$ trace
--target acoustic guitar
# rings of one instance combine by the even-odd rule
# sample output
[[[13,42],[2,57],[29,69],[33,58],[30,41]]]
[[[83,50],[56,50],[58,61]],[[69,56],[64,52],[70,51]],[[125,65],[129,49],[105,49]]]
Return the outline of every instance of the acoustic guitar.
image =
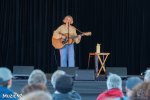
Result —
[[[77,36],[69,35],[69,39],[68,36],[68,34],[61,34],[66,37],[64,38],[66,39],[59,38],[61,39],[56,39],[52,37],[52,45],[53,45],[55,49],[59,49],[63,48],[66,44],[71,44],[75,42],[74,39],[78,37],[78,34]],[[80,36],[91,36],[92,33],[90,32],[87,32],[80,34]]]

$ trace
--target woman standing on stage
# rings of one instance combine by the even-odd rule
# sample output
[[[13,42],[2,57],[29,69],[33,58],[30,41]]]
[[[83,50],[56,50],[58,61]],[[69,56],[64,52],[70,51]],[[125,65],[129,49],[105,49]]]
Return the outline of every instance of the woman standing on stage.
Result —
[[[56,29],[53,34],[53,38],[58,39],[62,39],[60,38],[65,39],[67,38],[63,35],[65,34],[69,34],[69,36],[77,36],[76,29],[73,25],[72,27],[73,21],[73,20],[72,16],[68,16],[70,15],[66,16],[63,20],[63,23],[65,24],[63,24]],[[60,63],[61,65],[59,66],[64,67],[75,67],[75,63],[74,50],[74,44],[68,44],[63,47],[64,48],[59,49],[60,51]],[[79,34],[78,37],[74,39],[75,43],[79,44],[78,43],[80,42],[81,38],[81,37]],[[68,65],[67,63],[68,61]]]

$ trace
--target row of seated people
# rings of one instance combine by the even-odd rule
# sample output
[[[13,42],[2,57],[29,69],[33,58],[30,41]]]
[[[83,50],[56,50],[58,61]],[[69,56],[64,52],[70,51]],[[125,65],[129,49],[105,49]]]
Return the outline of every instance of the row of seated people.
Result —
[[[0,70],[0,100],[83,100],[78,92],[73,90],[73,79],[63,71],[62,70],[58,70],[54,72],[51,78],[51,82],[53,87],[55,91],[51,94],[48,89],[46,85],[47,83],[47,79],[45,73],[42,71],[37,69],[33,71],[30,75],[28,80],[28,84],[22,88],[21,93],[22,94],[18,94],[9,89],[12,85],[12,75],[11,71],[7,68],[5,67],[1,67]],[[144,80],[143,80],[138,77],[131,77],[126,80],[126,94],[123,94],[122,89],[122,81],[120,76],[112,73],[110,74],[109,75],[106,82],[107,86],[107,90],[101,93],[97,96],[97,100],[150,100],[150,70],[147,70],[144,77]]]
[[[126,94],[123,94],[122,87],[122,81],[120,76],[119,75],[110,73],[108,77],[106,82],[107,86],[107,90],[103,92],[98,95],[97,100],[150,100],[150,70],[148,70],[145,72],[144,79],[143,81],[141,78],[137,77],[133,76],[135,77],[130,77],[126,80],[125,84],[126,84],[125,86]]]

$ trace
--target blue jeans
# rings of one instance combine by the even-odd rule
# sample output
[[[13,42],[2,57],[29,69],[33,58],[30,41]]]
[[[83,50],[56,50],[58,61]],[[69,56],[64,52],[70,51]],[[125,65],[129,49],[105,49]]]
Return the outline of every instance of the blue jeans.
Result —
[[[74,45],[72,44],[67,44],[69,45],[65,45],[61,50],[60,48],[60,62],[61,66],[60,64],[61,67],[75,67],[75,63],[74,52]],[[68,66],[67,66],[67,62],[68,62]]]

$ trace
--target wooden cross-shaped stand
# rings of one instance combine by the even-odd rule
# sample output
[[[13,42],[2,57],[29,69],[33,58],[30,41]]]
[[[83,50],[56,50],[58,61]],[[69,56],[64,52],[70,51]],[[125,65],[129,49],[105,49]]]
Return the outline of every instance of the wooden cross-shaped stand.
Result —
[[[93,56],[97,56],[99,61],[101,65],[97,73],[96,77],[98,77],[100,74],[103,68],[104,72],[106,72],[105,63],[107,59],[110,54],[111,53],[89,53],[89,58],[88,65],[89,67],[90,57]],[[102,59],[102,57],[103,57],[103,58]]]

